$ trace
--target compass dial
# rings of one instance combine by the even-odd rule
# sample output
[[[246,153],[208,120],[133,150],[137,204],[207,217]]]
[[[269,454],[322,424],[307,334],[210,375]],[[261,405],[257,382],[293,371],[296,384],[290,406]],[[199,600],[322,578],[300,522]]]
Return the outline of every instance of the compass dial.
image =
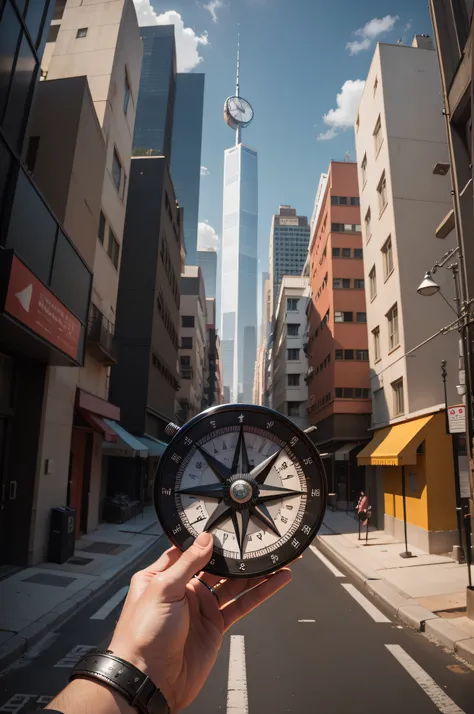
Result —
[[[325,508],[326,484],[323,466],[317,451],[306,435],[287,418],[269,409],[248,405],[226,405],[208,410],[190,421],[173,438],[161,460],[155,484],[155,503],[160,521],[170,540],[184,551],[202,531],[211,532],[214,538],[213,556],[206,570],[225,577],[253,577],[272,572],[298,557],[314,537],[320,525]]]

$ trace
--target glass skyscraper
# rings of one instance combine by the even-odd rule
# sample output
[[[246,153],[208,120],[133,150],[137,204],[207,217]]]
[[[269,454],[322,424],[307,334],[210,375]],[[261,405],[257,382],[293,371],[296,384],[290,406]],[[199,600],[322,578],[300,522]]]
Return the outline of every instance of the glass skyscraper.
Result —
[[[280,206],[279,213],[273,216],[270,238],[270,276],[272,291],[272,304],[273,316],[276,311],[282,279],[284,275],[301,275],[307,257],[310,237],[310,229],[307,216],[296,216],[296,210],[288,206]]]
[[[240,143],[224,152],[224,181],[221,286],[221,345],[224,385],[230,388],[230,402],[251,402],[257,342],[257,308],[258,192],[258,165],[257,152]]]
[[[206,248],[197,250],[197,256],[196,265],[200,267],[203,275],[205,288],[206,298],[216,298],[217,270],[217,253],[215,249],[211,248]]]

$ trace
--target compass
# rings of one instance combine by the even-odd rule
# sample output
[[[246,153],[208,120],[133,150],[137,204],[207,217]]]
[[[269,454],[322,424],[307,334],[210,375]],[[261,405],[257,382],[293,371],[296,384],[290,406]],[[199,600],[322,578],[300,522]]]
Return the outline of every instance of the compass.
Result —
[[[214,550],[206,571],[226,578],[257,577],[271,573],[296,559],[310,543],[320,527],[325,509],[327,488],[324,468],[317,450],[305,433],[286,417],[268,408],[253,405],[232,404],[210,408],[192,419],[182,427],[170,424],[167,432],[175,434],[161,458],[155,482],[155,505],[162,527],[173,544],[185,551],[202,531],[210,532],[214,538]]]

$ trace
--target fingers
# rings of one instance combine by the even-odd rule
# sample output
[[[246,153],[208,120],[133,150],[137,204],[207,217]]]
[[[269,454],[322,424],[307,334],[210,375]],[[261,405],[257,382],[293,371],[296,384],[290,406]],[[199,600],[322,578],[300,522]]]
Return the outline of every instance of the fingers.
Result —
[[[158,573],[163,572],[172,566],[180,558],[181,551],[173,546],[166,551],[153,563],[143,570],[136,572],[132,578],[129,592],[127,598],[127,602],[136,602],[146,589],[151,581]]]
[[[228,630],[233,624],[256,608],[272,596],[290,582],[292,577],[291,571],[287,569],[283,569],[270,577],[257,587],[244,594],[238,599],[230,604],[221,611],[224,619],[224,631]]]
[[[261,578],[240,580],[227,580],[215,588],[221,608],[232,602],[236,598],[243,595],[246,591],[257,587],[268,579],[262,576]]]
[[[184,595],[185,588],[187,584],[195,574],[201,571],[207,564],[211,556],[213,548],[213,538],[211,534],[204,532],[197,537],[192,546],[182,553],[178,559],[166,572],[166,579],[173,591],[181,592],[181,596]]]

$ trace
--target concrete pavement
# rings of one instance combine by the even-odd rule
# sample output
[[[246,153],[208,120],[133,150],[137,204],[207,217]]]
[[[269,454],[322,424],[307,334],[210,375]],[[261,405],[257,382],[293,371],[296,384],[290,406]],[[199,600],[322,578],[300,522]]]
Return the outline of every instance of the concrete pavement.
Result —
[[[352,514],[326,512],[324,526],[317,538],[320,550],[348,570],[365,591],[387,607],[405,623],[433,638],[456,653],[469,663],[474,665],[474,621],[466,617],[466,589],[468,581],[466,564],[457,564],[452,558],[427,554],[416,548],[408,547],[415,557],[403,560],[400,555],[405,549],[403,544],[381,531],[370,529],[367,547],[364,539],[358,541],[358,525]]]

